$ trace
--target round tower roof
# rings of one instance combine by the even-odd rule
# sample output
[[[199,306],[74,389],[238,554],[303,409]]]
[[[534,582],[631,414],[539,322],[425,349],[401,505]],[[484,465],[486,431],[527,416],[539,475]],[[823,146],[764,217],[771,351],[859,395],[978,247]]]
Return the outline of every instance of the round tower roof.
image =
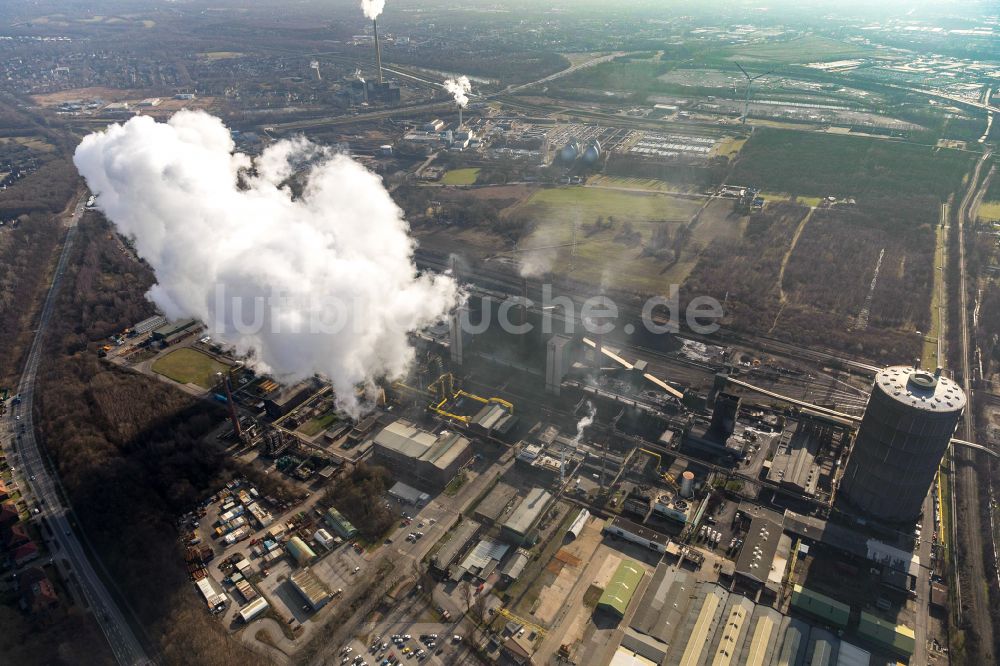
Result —
[[[893,399],[910,407],[931,412],[947,413],[963,409],[966,404],[966,396],[957,383],[937,372],[932,372],[909,366],[891,366],[881,370],[876,374],[875,384],[882,392]]]

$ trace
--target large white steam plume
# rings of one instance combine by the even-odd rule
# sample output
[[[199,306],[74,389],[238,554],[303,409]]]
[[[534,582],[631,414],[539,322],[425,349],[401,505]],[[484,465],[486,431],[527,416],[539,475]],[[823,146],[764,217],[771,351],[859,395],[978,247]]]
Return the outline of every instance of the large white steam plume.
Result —
[[[467,76],[459,76],[461,77],[447,79],[443,84],[446,90],[453,95],[457,105],[462,108],[466,107],[469,101],[468,94],[471,89],[471,83]]]
[[[412,260],[414,246],[401,213],[377,177],[346,156],[333,155],[303,139],[276,142],[255,159],[236,152],[229,132],[220,120],[202,112],[180,111],[165,124],[140,116],[83,138],[73,160],[97,198],[98,206],[125,236],[134,238],[136,250],[153,268],[157,282],[147,293],[168,318],[195,317],[206,323],[211,336],[244,352],[254,350],[258,366],[283,381],[293,381],[319,373],[331,379],[341,405],[357,413],[356,386],[371,387],[374,379],[402,375],[414,355],[406,334],[441,319],[458,300],[457,288],[451,277],[419,275]],[[297,196],[284,183],[296,172],[304,175],[305,186]]]
[[[577,429],[576,434],[573,440],[573,444],[577,445],[581,442],[583,434],[586,428],[593,424],[596,413],[596,409],[593,404],[588,400],[586,403],[587,412],[578,422],[576,428]]]
[[[385,4],[385,0],[361,0],[361,6],[366,17],[370,20],[374,20],[383,12]]]

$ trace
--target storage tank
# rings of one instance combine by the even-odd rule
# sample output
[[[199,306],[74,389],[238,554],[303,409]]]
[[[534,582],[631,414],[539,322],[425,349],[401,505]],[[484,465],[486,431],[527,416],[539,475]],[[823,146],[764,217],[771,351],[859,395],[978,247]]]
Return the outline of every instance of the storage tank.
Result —
[[[682,497],[689,498],[693,495],[693,484],[695,476],[694,473],[688,470],[683,472],[681,478],[680,493]]]
[[[580,145],[578,141],[574,139],[568,142],[560,151],[560,158],[563,162],[570,163],[575,161],[580,156]]]
[[[601,146],[598,140],[592,141],[584,152],[583,157],[584,162],[591,165],[597,162],[601,155]]]
[[[855,444],[840,484],[838,501],[873,517],[892,523],[912,523],[917,519],[938,467],[954,433],[966,403],[966,395],[955,382],[941,375],[940,369],[933,373],[913,367],[895,366],[879,371],[857,434]]]

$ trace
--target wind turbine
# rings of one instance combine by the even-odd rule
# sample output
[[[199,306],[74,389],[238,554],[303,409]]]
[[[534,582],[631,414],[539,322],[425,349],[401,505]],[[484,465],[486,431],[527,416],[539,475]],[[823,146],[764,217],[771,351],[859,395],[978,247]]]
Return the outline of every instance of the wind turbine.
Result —
[[[751,86],[752,82],[773,72],[773,70],[751,77],[747,71],[740,65],[736,63],[737,66],[746,78],[746,87],[744,109],[742,120],[742,124],[745,125],[747,120],[749,106]]]

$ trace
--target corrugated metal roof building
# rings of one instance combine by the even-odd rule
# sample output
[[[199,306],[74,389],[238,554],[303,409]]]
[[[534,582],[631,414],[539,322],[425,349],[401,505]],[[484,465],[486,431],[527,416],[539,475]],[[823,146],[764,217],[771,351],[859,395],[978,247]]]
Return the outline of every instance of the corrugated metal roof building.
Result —
[[[687,614],[676,645],[672,646],[665,663],[669,666],[702,664],[710,654],[709,645],[722,619],[729,593],[717,585],[712,586],[700,586],[696,601],[698,612],[691,612]]]
[[[835,666],[837,658],[839,645],[839,639],[828,631],[817,627],[810,628],[809,643],[807,650],[807,660],[810,666]]]
[[[609,663],[609,666],[657,666],[658,661],[648,658],[629,649],[623,645],[618,648]]]
[[[530,556],[528,552],[522,549],[518,549],[514,556],[512,556],[508,562],[503,568],[501,572],[502,576],[507,579],[513,581],[519,577],[530,560]]]
[[[850,607],[827,596],[796,584],[793,588],[791,600],[791,605],[798,610],[811,615],[829,624],[842,628],[846,628],[850,614]]]
[[[509,548],[508,544],[501,543],[489,538],[483,538],[465,558],[461,564],[456,567],[452,573],[452,580],[460,580],[467,572],[475,576],[484,580],[490,576],[499,564]]]
[[[553,496],[548,492],[540,488],[532,488],[525,499],[510,517],[502,526],[502,532],[505,537],[517,543],[525,543],[529,538],[531,532],[539,521],[551,502]]]
[[[324,515],[324,520],[330,528],[334,530],[341,538],[346,539],[354,538],[358,532],[356,528],[335,508],[331,506]]]
[[[782,630],[781,634],[782,640],[781,649],[773,663],[777,666],[802,666],[805,660],[808,643],[809,626],[801,620],[785,617],[782,621]]]
[[[304,542],[300,537],[294,536],[287,542],[286,549],[290,556],[302,567],[315,559],[316,555],[309,545]]]
[[[321,528],[315,532],[313,537],[315,541],[321,544],[324,548],[331,549],[336,543],[335,538],[325,529]]]
[[[136,335],[141,335],[162,327],[167,324],[166,318],[160,315],[155,315],[139,322],[133,327],[132,332]]]
[[[518,501],[516,488],[503,482],[498,482],[494,488],[479,502],[475,509],[474,515],[476,519],[486,524],[491,524],[498,521],[506,512],[516,507]]]
[[[781,631],[782,615],[774,609],[759,604],[754,610],[749,629],[745,636],[738,659],[735,663],[747,666],[769,666],[772,662],[782,643],[783,637]]]
[[[748,598],[734,594],[730,594],[724,613],[724,624],[717,629],[711,642],[710,653],[713,666],[733,666],[741,663],[737,659],[745,637],[748,631],[755,604]]]
[[[869,666],[871,658],[870,653],[852,644],[842,641],[840,643],[836,666]]]
[[[573,539],[578,538],[591,514],[587,509],[581,509],[577,516],[568,528],[568,535]]]
[[[408,420],[400,419],[384,427],[373,439],[373,458],[397,474],[427,485],[437,487],[447,483],[472,456],[470,441],[456,432],[446,432],[439,435],[421,430]]]
[[[421,506],[431,499],[429,495],[400,481],[394,484],[388,491],[390,495],[401,502]]]
[[[630,625],[635,631],[654,638],[664,645],[671,645],[677,639],[676,634],[682,623],[692,601],[697,582],[693,576],[685,571],[677,570],[662,562],[655,571]]]
[[[452,530],[449,538],[432,557],[431,564],[436,573],[440,576],[446,575],[450,567],[464,550],[468,543],[479,533],[481,526],[478,522],[466,519]]]
[[[604,528],[603,532],[623,539],[660,553],[665,553],[671,538],[646,526],[635,523],[619,516],[615,516]]]
[[[268,602],[262,597],[260,597],[250,603],[239,611],[239,615],[244,623],[249,623],[265,612],[269,606]]]
[[[858,634],[875,644],[889,649],[897,654],[912,656],[915,649],[915,638],[913,630],[909,627],[904,625],[897,625],[892,622],[885,620],[862,610],[858,630]]]
[[[619,617],[623,617],[631,601],[636,589],[644,574],[643,566],[632,560],[623,560],[602,593],[597,605],[598,609],[605,610]]]
[[[293,573],[289,578],[290,582],[294,588],[306,601],[313,610],[318,610],[324,606],[332,599],[332,595],[330,591],[320,579],[313,574],[309,568],[304,568]]]
[[[176,336],[190,329],[198,324],[197,320],[188,318],[179,320],[175,322],[165,324],[154,330],[152,335],[155,340],[162,340]]]

